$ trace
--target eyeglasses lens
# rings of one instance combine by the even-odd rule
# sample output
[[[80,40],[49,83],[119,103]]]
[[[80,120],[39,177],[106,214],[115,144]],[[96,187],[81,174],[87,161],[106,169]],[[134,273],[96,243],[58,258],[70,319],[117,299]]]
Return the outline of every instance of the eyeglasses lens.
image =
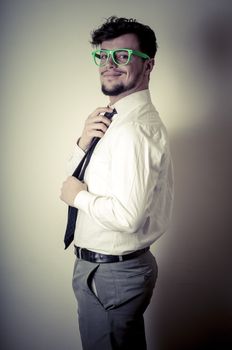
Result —
[[[129,59],[129,55],[128,51],[120,50],[119,52],[119,50],[114,52],[114,59],[116,63],[120,65],[124,65],[128,63]]]
[[[125,50],[118,50],[113,52],[113,57],[114,63],[118,64],[119,65],[124,65],[128,63],[129,61],[129,52]],[[103,65],[107,64],[110,54],[109,52],[103,50],[99,50],[95,52],[95,60],[96,64],[100,66],[105,66]]]

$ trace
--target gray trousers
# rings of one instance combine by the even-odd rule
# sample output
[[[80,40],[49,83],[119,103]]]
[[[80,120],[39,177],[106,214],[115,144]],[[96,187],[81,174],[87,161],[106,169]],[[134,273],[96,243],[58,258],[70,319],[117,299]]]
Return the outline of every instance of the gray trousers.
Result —
[[[73,278],[73,288],[78,304],[78,312],[79,326],[83,350],[146,350],[146,344],[143,314],[149,304],[157,276],[158,271],[156,261],[153,255],[149,251],[136,258],[123,262],[97,264],[88,262],[80,259],[76,259],[74,267]]]

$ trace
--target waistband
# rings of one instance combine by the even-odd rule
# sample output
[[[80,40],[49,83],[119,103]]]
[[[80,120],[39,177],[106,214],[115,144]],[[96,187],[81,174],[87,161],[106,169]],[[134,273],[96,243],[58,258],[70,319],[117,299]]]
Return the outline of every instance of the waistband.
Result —
[[[75,254],[77,258],[91,262],[98,263],[107,263],[120,262],[135,258],[141,255],[146,252],[151,248],[147,247],[133,252],[128,254],[122,255],[108,255],[94,252],[87,249],[74,246],[75,250]]]

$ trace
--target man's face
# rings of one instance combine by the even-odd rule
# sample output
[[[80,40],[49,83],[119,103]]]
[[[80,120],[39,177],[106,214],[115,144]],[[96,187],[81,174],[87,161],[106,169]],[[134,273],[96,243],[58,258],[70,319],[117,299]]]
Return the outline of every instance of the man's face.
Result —
[[[147,62],[138,56],[132,55],[129,63],[123,66],[117,65],[113,62],[112,57],[110,57],[106,65],[99,68],[100,74],[100,78],[102,86],[102,92],[107,95],[112,96],[125,96],[133,92],[141,90],[147,88],[149,77],[147,66]],[[123,48],[131,49],[140,51],[140,49],[137,37],[133,34],[124,34],[114,39],[103,41],[100,48],[105,49],[111,50]]]

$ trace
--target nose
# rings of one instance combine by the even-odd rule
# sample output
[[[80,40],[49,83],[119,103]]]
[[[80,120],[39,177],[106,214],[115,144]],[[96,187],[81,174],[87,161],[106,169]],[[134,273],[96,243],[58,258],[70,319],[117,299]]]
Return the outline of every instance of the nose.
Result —
[[[107,62],[107,66],[110,67],[115,67],[118,65],[116,64],[115,63],[113,60],[112,54],[110,54]]]

